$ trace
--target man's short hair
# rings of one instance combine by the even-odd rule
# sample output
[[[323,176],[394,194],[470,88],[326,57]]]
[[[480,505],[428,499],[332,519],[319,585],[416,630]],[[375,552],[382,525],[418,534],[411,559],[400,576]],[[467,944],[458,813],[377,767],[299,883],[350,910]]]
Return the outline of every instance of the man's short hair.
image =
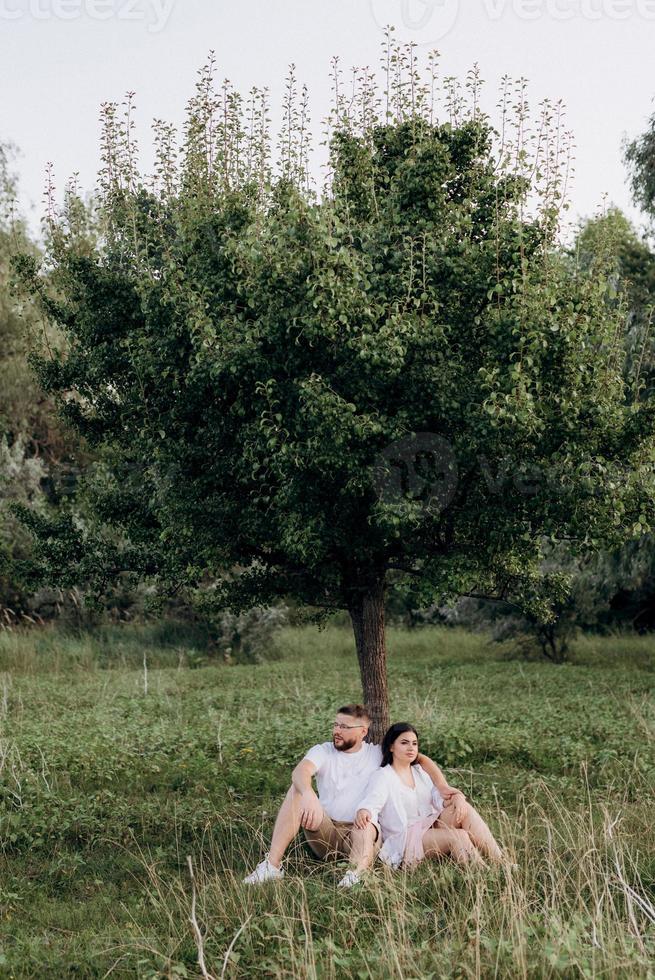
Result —
[[[338,709],[337,714],[344,714],[366,722],[367,726],[370,726],[372,720],[369,710],[365,705],[359,704],[350,704],[341,707]]]

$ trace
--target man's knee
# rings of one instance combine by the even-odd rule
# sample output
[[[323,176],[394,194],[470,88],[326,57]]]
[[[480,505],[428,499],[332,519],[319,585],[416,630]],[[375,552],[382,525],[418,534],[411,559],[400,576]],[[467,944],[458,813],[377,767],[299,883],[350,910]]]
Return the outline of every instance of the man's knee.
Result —
[[[353,826],[350,836],[351,836],[351,842],[366,843],[374,844],[377,839],[379,831],[376,825],[370,822],[362,829]]]
[[[300,815],[300,806],[302,798],[302,794],[291,784],[284,799],[279,812],[284,812],[286,816],[290,815],[297,821],[299,821]],[[304,829],[316,832],[321,826],[325,818],[325,811],[321,808],[319,816],[312,827]]]
[[[374,857],[381,847],[381,842],[379,828],[374,823],[369,823],[361,830],[353,826],[349,836],[350,837],[348,850],[351,857],[355,854],[355,856],[360,857],[367,855]]]
[[[280,810],[284,807],[289,805],[297,798],[299,798],[299,795],[293,784],[291,784],[280,806]]]
[[[291,784],[283,801],[283,805],[291,805],[295,811],[302,798],[302,794],[297,790],[293,784]]]
[[[293,785],[291,785],[288,790],[280,807],[278,813],[295,814],[296,810],[296,803],[299,801],[300,797]]]

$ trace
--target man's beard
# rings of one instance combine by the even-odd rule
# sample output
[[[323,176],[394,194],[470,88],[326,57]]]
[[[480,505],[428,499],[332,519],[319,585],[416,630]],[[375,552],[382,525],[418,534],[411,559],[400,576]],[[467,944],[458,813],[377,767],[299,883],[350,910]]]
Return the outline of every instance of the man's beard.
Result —
[[[356,742],[356,739],[349,740],[343,736],[343,741],[335,742],[334,737],[333,738],[333,745],[337,751],[346,751],[354,746]]]

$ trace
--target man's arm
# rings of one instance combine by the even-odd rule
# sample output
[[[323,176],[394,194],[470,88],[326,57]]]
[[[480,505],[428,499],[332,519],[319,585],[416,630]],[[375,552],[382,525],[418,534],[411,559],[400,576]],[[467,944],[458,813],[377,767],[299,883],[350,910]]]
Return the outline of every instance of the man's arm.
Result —
[[[450,786],[439,766],[432,760],[423,754],[419,753],[417,761],[430,777],[434,785],[439,791],[445,800],[456,794],[464,795],[462,791]]]
[[[293,770],[291,780],[294,787],[301,795],[309,791],[313,793],[312,782],[312,778],[318,767],[310,760],[304,757]]]

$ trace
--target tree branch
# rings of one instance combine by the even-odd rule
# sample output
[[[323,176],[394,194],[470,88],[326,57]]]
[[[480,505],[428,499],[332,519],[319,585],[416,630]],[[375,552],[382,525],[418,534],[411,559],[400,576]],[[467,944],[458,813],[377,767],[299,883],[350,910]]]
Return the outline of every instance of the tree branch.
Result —
[[[502,602],[522,612],[524,611],[521,606],[502,596],[493,596],[475,593],[465,592],[467,593],[460,593],[459,598],[467,597],[474,598],[486,601],[491,601]]]
[[[392,570],[396,570],[404,572],[420,577],[424,574],[422,571],[406,567],[397,563],[390,563],[392,562],[386,564],[385,571]]]

